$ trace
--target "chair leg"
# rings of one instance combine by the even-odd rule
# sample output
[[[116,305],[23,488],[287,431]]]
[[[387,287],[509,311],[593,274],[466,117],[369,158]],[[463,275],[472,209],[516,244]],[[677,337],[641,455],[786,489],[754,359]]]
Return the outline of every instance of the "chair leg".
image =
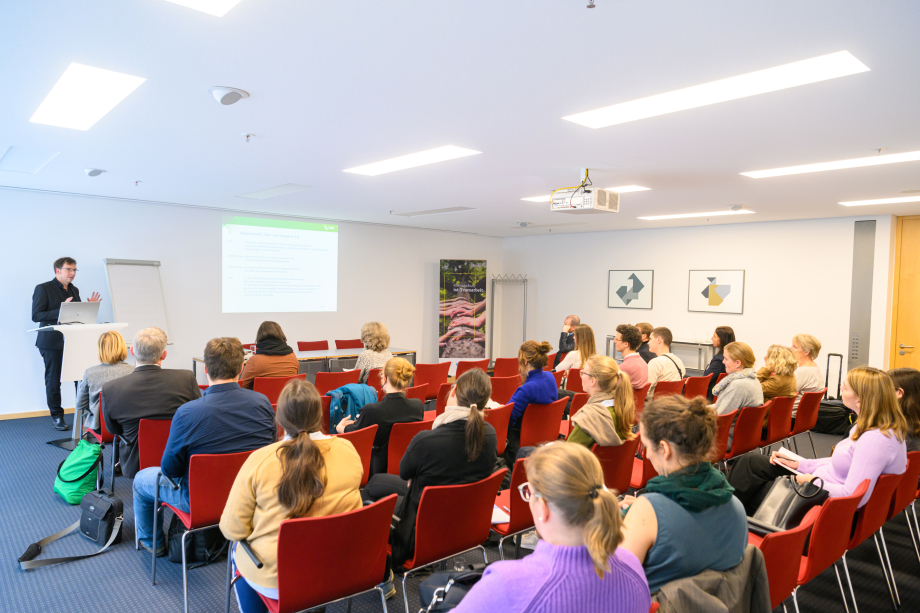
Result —
[[[914,530],[915,526],[912,526],[911,521],[910,514],[906,507],[904,510],[904,514],[915,550],[915,552],[918,558],[918,562],[920,562],[920,549],[918,549],[918,545],[915,537]]]
[[[892,601],[893,608],[897,611],[900,602],[899,597],[894,579],[893,569],[891,569],[886,547],[883,534],[880,528],[879,534],[874,534],[873,536],[881,563]],[[879,536],[881,536],[881,548],[879,545]],[[891,578],[889,582],[889,569],[891,570]]]
[[[520,559],[520,553],[523,536],[522,534],[518,534],[514,540],[514,544],[515,548],[514,552],[515,560]]]
[[[158,482],[155,491],[155,498],[153,510],[153,529],[152,544],[151,548],[152,552],[152,566],[151,570],[152,576],[152,585],[156,585],[156,556],[158,532],[159,506],[158,493],[159,485]]]
[[[226,580],[226,590],[225,613],[230,613],[230,604],[232,585],[232,545],[228,549],[228,556]]]
[[[795,608],[796,613],[800,613],[797,601],[797,590],[799,589],[799,585],[793,590],[792,595],[793,601]]]
[[[190,533],[187,529],[183,534],[181,539],[182,555],[183,588],[184,594],[184,613],[188,613],[189,608],[188,603],[188,584],[186,552],[186,539]]]
[[[854,606],[855,613],[858,613],[858,606],[855,597],[855,593],[853,589],[853,585],[849,575],[848,568],[846,561],[846,553],[844,553],[842,559],[846,577],[849,587]]]
[[[795,437],[794,436],[791,440],[792,443],[794,448],[794,452],[798,455],[797,444]]]
[[[501,537],[499,541],[499,548],[500,560],[504,561],[503,546],[504,541],[506,537]],[[512,537],[513,542],[515,537]]]
[[[849,613],[849,610],[847,601],[841,580],[838,567],[836,562],[833,564],[837,578],[839,589],[840,587],[841,595],[845,608],[846,612]],[[795,591],[793,594],[795,595]],[[796,605],[797,607],[797,600]],[[855,606],[855,600],[854,603]]]
[[[352,609],[352,598],[347,598],[346,605],[346,613],[351,613]]]
[[[483,561],[485,565],[488,565],[487,553],[485,548],[481,545],[477,547],[481,550],[481,552],[483,557]]]
[[[813,458],[817,458],[816,449],[815,447],[811,430],[808,430],[807,433],[808,433],[812,448],[813,448]]]
[[[382,588],[378,586],[374,589],[376,589],[380,595],[382,608],[383,613],[388,613],[387,611],[386,598],[385,594]]]
[[[403,598],[405,610],[405,613],[409,613],[408,597],[406,589],[406,582],[408,578],[412,571],[406,571],[403,576],[402,582],[403,592]],[[385,601],[384,604],[385,607]]]

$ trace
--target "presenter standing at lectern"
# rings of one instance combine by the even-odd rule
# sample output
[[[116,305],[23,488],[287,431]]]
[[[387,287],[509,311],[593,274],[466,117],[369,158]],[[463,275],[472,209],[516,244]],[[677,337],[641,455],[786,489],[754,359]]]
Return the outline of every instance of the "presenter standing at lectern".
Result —
[[[77,271],[76,262],[73,258],[63,257],[54,262],[55,279],[37,285],[33,293],[32,304],[32,320],[43,327],[58,323],[60,305],[64,302],[81,302],[79,291],[72,283]],[[63,355],[64,339],[60,332],[38,332],[36,343],[44,362],[45,370],[44,376],[47,402],[55,430],[63,431],[70,428],[63,419],[64,413],[61,403],[61,375]],[[98,292],[94,292],[88,300],[92,302],[101,300]]]

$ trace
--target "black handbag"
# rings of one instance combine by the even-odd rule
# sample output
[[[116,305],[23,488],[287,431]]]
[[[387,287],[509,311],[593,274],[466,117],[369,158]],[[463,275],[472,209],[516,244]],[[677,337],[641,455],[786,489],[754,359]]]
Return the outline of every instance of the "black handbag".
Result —
[[[753,517],[748,518],[749,530],[762,537],[770,533],[782,531],[798,526],[810,508],[821,505],[828,497],[828,491],[815,482],[820,480],[823,486],[823,479],[817,477],[806,483],[797,483],[795,475],[785,475],[776,478],[762,503],[758,508]]]
[[[212,563],[220,558],[226,550],[228,542],[218,527],[197,531],[185,537],[186,561],[189,570]],[[182,538],[186,529],[177,516],[173,515],[170,521],[167,532],[167,548],[169,561],[175,563],[182,563]]]
[[[424,606],[429,603],[424,612],[430,613],[450,611],[457,607],[468,592],[483,576],[485,565],[481,564],[469,565],[467,570],[435,572],[422,581],[419,586],[420,605]]]

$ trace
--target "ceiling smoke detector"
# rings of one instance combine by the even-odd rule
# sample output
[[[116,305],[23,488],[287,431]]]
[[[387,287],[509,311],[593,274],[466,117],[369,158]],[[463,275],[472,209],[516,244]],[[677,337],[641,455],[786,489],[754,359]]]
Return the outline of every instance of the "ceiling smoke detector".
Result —
[[[92,168],[85,168],[84,171],[88,177],[96,177],[106,172],[106,171],[102,169]]]
[[[737,204],[733,204],[735,205],[729,205],[728,208],[732,211],[740,211],[746,209],[745,205]]]
[[[240,89],[222,86],[215,86],[208,90],[221,105],[231,105],[242,99],[249,97],[249,93]]]

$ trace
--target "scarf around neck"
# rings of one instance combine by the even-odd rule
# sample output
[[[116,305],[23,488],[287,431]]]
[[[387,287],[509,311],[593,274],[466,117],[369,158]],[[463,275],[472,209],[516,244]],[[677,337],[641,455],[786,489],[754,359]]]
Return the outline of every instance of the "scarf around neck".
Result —
[[[471,409],[466,407],[452,406],[447,406],[444,412],[435,419],[431,429],[433,430],[442,425],[448,424],[456,421],[467,420],[469,419]]]
[[[733,381],[744,378],[750,378],[757,379],[756,373],[753,368],[744,368],[741,370],[729,374],[713,388],[713,395],[717,396]]]
[[[277,356],[281,356],[293,353],[293,349],[285,342],[275,338],[268,338],[256,344],[256,355]]]
[[[725,504],[730,501],[735,490],[728,482],[723,474],[708,462],[702,462],[675,472],[667,476],[658,476],[649,480],[646,488],[646,492],[659,493],[674,501],[689,512],[697,513],[709,508]]]

